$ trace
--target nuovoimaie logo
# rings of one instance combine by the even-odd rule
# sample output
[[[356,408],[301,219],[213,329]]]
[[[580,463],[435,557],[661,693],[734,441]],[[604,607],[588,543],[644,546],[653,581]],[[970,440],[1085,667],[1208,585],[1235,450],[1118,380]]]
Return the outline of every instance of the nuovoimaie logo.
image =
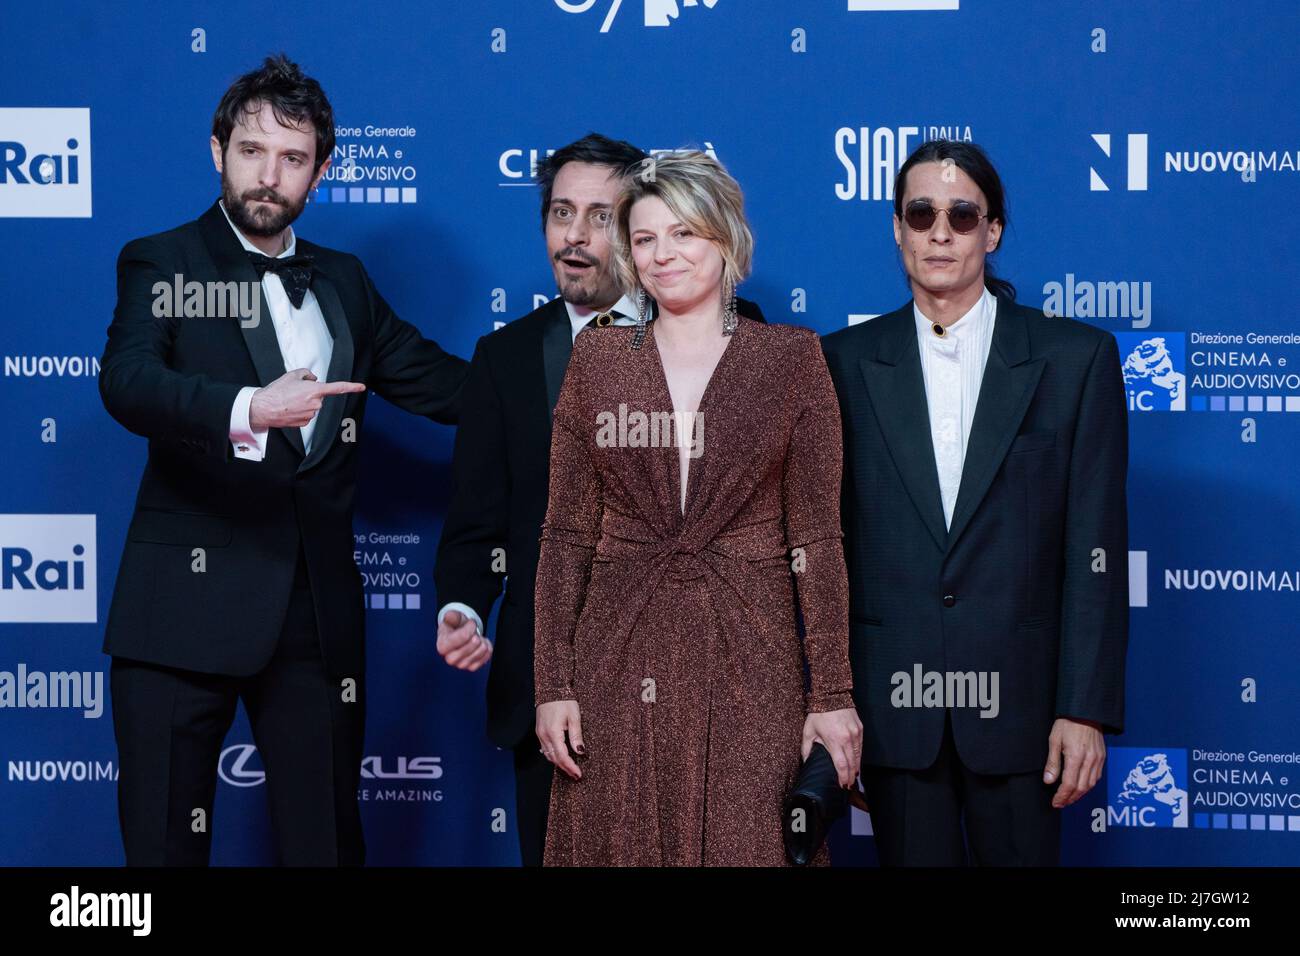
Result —
[[[89,108],[0,108],[0,217],[19,218],[41,218],[45,217],[88,218],[92,215]]]
[[[0,516],[0,623],[95,623],[97,618],[96,555],[96,515],[10,514]]]
[[[1183,411],[1187,410],[1186,347],[1185,334],[1168,332],[1155,334],[1119,332],[1116,336],[1123,362],[1123,372],[1129,410],[1136,412],[1159,411]]]
[[[1160,749],[1116,747],[1109,750],[1106,763],[1106,783],[1108,800],[1107,825],[1112,826],[1185,828],[1189,826],[1190,795],[1185,788],[1188,780],[1188,761],[1186,749],[1172,748]]]

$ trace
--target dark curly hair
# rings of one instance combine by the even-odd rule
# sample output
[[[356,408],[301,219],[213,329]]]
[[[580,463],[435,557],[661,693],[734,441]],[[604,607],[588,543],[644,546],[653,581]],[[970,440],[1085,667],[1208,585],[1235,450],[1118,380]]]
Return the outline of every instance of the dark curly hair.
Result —
[[[260,68],[240,76],[226,91],[217,107],[212,123],[212,135],[216,137],[224,154],[235,126],[242,115],[255,115],[263,104],[270,104],[278,122],[286,126],[310,124],[315,128],[317,148],[314,165],[314,172],[331,156],[335,144],[334,119],[332,108],[319,83],[305,74],[282,53],[276,56],[268,56]]]

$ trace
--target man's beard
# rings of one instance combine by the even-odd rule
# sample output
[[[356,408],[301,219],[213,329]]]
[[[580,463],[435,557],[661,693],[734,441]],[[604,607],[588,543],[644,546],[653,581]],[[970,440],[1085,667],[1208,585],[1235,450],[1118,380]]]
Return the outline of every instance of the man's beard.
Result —
[[[603,307],[617,300],[621,293],[613,287],[608,267],[600,268],[599,260],[587,254],[574,254],[573,250],[565,249],[556,255],[557,261],[567,256],[591,263],[595,267],[589,276],[572,279],[557,277],[557,286],[562,298],[571,304],[582,307]]]
[[[296,204],[290,203],[286,197],[268,188],[260,187],[247,191],[241,196],[237,196],[223,169],[222,178],[222,197],[225,208],[233,223],[245,234],[265,238],[275,237],[297,219],[305,206],[306,194]],[[252,202],[259,199],[279,203],[278,207],[253,206]]]
[[[560,286],[560,292],[563,299],[573,305],[585,307],[598,305],[599,293],[599,282],[594,287],[590,287],[582,280],[571,280]]]

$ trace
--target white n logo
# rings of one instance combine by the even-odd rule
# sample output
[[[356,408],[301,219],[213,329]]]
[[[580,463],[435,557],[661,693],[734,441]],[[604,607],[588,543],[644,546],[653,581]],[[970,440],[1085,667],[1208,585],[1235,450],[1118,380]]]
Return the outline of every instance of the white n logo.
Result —
[[[1148,187],[1148,133],[1129,133],[1127,137],[1127,183],[1126,187],[1128,191],[1146,191]],[[1092,133],[1092,138],[1107,158],[1111,157],[1111,135],[1107,133]],[[1090,191],[1109,191],[1109,187],[1102,179],[1094,168],[1090,166]]]
[[[1148,551],[1141,551],[1129,550],[1128,555],[1129,585],[1129,607],[1148,607]]]

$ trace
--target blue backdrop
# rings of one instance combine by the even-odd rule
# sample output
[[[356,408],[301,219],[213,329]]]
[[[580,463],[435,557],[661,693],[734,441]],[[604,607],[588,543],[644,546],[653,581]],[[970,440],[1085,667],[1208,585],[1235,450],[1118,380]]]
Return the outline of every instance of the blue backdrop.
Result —
[[[107,416],[97,395],[97,363],[114,303],[114,257],[125,241],[196,218],[218,194],[208,148],[212,110],[231,79],[282,49],[324,84],[340,125],[332,175],[294,228],[316,242],[358,253],[393,308],[447,348],[468,357],[477,338],[554,294],[529,177],[533,160],[593,129],[652,148],[709,147],[744,186],[756,242],[755,274],[742,290],[773,318],[826,332],[895,308],[909,297],[889,229],[893,172],[909,150],[931,135],[974,140],[987,148],[1008,184],[1011,224],[996,264],[1027,302],[1116,331],[1130,382],[1132,607],[1127,723],[1096,789],[1064,814],[1064,862],[1076,864],[1279,864],[1300,861],[1300,666],[1297,662],[1300,391],[1294,298],[1300,255],[1289,218],[1297,188],[1300,10],[1289,0],[1058,3],[1047,0],[440,0],[367,4],[245,3],[14,4],[0,26],[0,451],[4,465],[0,537],[0,864],[118,864],[116,757],[99,643],[146,446]],[[371,703],[361,798],[372,863],[509,864],[517,862],[510,757],[485,741],[482,674],[455,673],[437,658],[431,569],[447,497],[452,431],[379,403],[367,418],[355,554],[367,581]],[[214,862],[269,863],[265,790],[243,713],[228,739],[215,815]],[[34,672],[80,674],[65,707],[21,707]],[[874,860],[867,818],[856,815],[833,834],[839,862]],[[493,830],[495,809],[506,810],[508,831]]]

